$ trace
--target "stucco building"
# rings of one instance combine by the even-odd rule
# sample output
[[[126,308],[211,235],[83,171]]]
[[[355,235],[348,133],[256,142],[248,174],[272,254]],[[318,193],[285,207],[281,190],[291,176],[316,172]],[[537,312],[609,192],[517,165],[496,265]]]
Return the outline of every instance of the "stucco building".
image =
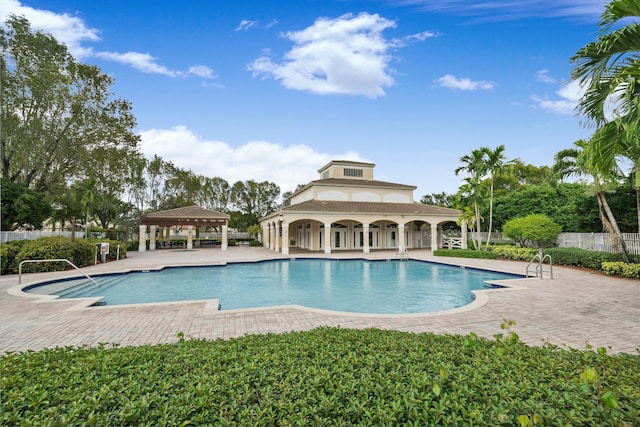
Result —
[[[291,196],[289,205],[261,219],[262,239],[265,247],[287,255],[292,247],[328,253],[340,250],[361,250],[365,253],[378,249],[439,248],[442,237],[442,225],[449,222],[456,222],[461,214],[458,210],[416,203],[413,198],[414,186],[374,180],[374,163],[334,160],[318,170],[320,178],[312,181]],[[462,224],[462,238],[456,240],[466,247],[466,225]]]

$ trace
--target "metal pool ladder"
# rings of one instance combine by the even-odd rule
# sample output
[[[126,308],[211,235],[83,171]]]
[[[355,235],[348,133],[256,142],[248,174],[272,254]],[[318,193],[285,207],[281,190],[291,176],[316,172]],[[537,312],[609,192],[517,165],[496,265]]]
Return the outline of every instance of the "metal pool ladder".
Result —
[[[19,277],[18,284],[21,284],[21,280],[22,268],[23,264],[28,263],[56,262],[65,262],[84,275],[84,276],[95,284],[99,286],[99,283],[97,282],[86,273],[79,268],[67,259],[44,259],[40,260],[24,260],[20,262],[19,267]]]
[[[553,270],[552,259],[550,255],[548,254],[542,256],[538,253],[529,263],[526,270],[526,275],[528,278],[530,270],[533,274],[535,271],[535,277],[540,277],[538,278],[543,279],[543,273],[548,272],[552,280],[553,278]],[[549,266],[548,270],[544,270],[544,264],[546,260],[548,260]],[[535,269],[533,269],[531,265],[535,263]]]
[[[404,260],[408,260],[408,251],[406,247],[407,246],[398,246],[397,249],[397,256],[399,256],[401,261]]]

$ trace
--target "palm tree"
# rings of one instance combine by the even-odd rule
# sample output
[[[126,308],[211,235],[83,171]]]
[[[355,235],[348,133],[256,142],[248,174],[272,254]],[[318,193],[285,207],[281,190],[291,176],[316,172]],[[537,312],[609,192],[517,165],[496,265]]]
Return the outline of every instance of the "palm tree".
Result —
[[[626,157],[632,161],[635,174],[635,184],[640,228],[640,65],[640,2],[636,0],[613,0],[606,6],[599,23],[600,32],[596,41],[589,43],[578,51],[570,60],[576,64],[571,76],[587,88],[578,108],[579,112],[583,114],[598,128],[602,128],[601,133],[593,138],[594,162],[599,172],[605,174],[612,170],[618,156]],[[622,22],[627,22],[630,17],[631,21],[628,25],[613,27]]]
[[[600,174],[594,164],[593,147],[588,141],[582,140],[574,142],[574,148],[565,149],[558,152],[554,157],[554,164],[552,168],[552,172],[561,179],[571,176],[590,176],[593,180],[593,187],[598,204],[599,210],[599,215],[604,227],[613,239],[614,247],[621,246],[627,262],[630,262],[628,251],[615,218],[606,199],[607,184],[611,184],[610,178],[617,174],[612,171],[605,175]],[[609,182],[605,181],[609,178]]]
[[[501,173],[505,168],[508,165],[512,163],[512,161],[507,161],[504,155],[505,147],[504,145],[500,145],[493,150],[488,147],[482,147],[484,168],[489,174],[490,183],[489,206],[489,232],[486,243],[486,250],[488,250],[491,237],[493,218],[493,205],[494,183],[494,179],[496,175]]]
[[[459,193],[469,202],[473,203],[476,235],[476,239],[473,243],[477,250],[482,249],[480,234],[480,203],[482,200],[482,190],[481,181],[486,172],[486,164],[484,160],[485,152],[481,149],[475,149],[469,154],[462,156],[459,160],[463,165],[453,170],[457,176],[460,172],[465,172],[470,176],[464,179],[465,183],[459,188]]]

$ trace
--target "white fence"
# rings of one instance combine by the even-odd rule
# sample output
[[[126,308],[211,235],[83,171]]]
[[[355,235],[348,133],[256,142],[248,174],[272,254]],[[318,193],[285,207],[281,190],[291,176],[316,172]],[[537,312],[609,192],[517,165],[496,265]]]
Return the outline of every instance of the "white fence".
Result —
[[[55,232],[41,231],[23,231],[19,232],[15,231],[0,231],[0,243],[5,243],[9,241],[18,240],[35,240],[41,237],[62,236],[71,237],[72,232],[68,231],[59,231]],[[84,231],[76,231],[75,235],[77,239],[78,238],[84,238]]]
[[[604,233],[562,233],[558,240],[558,247],[576,247],[584,249],[605,252],[621,252],[621,247],[615,247],[613,240],[610,234]],[[628,252],[631,254],[640,255],[640,233],[621,233],[626,244]]]
[[[608,252],[621,252],[620,248],[616,249],[612,243],[611,235],[606,233],[561,233],[556,244],[560,247],[574,247],[588,250]],[[0,234],[0,243],[5,243],[12,240],[34,240],[40,237],[63,235],[69,237],[71,236],[71,232],[48,232],[40,231],[14,232],[2,231]],[[630,254],[640,255],[640,233],[622,233],[623,238]],[[498,232],[491,233],[491,242],[505,242],[510,240]],[[248,233],[239,232],[235,233],[229,232],[228,239],[245,239],[251,237]],[[221,233],[200,233],[200,238],[221,238]],[[485,242],[489,233],[484,232],[480,233],[482,241]],[[76,238],[83,238],[84,232],[76,232]],[[475,239],[475,233],[468,233],[468,239]]]

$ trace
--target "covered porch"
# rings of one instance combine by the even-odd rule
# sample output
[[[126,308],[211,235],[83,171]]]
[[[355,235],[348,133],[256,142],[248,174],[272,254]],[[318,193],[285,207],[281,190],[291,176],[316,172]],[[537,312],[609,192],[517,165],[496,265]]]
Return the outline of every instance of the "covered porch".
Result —
[[[220,227],[222,236],[221,241],[221,249],[226,250],[228,246],[228,223],[230,216],[223,213],[206,209],[196,206],[185,207],[151,213],[141,218],[139,229],[139,243],[138,252],[146,252],[146,242],[147,226],[149,230],[149,251],[156,250],[156,241],[157,237],[169,239],[169,235],[171,227],[185,227],[187,231],[187,236],[186,249],[189,250],[193,249],[194,234],[197,234],[200,228],[205,227]]]

